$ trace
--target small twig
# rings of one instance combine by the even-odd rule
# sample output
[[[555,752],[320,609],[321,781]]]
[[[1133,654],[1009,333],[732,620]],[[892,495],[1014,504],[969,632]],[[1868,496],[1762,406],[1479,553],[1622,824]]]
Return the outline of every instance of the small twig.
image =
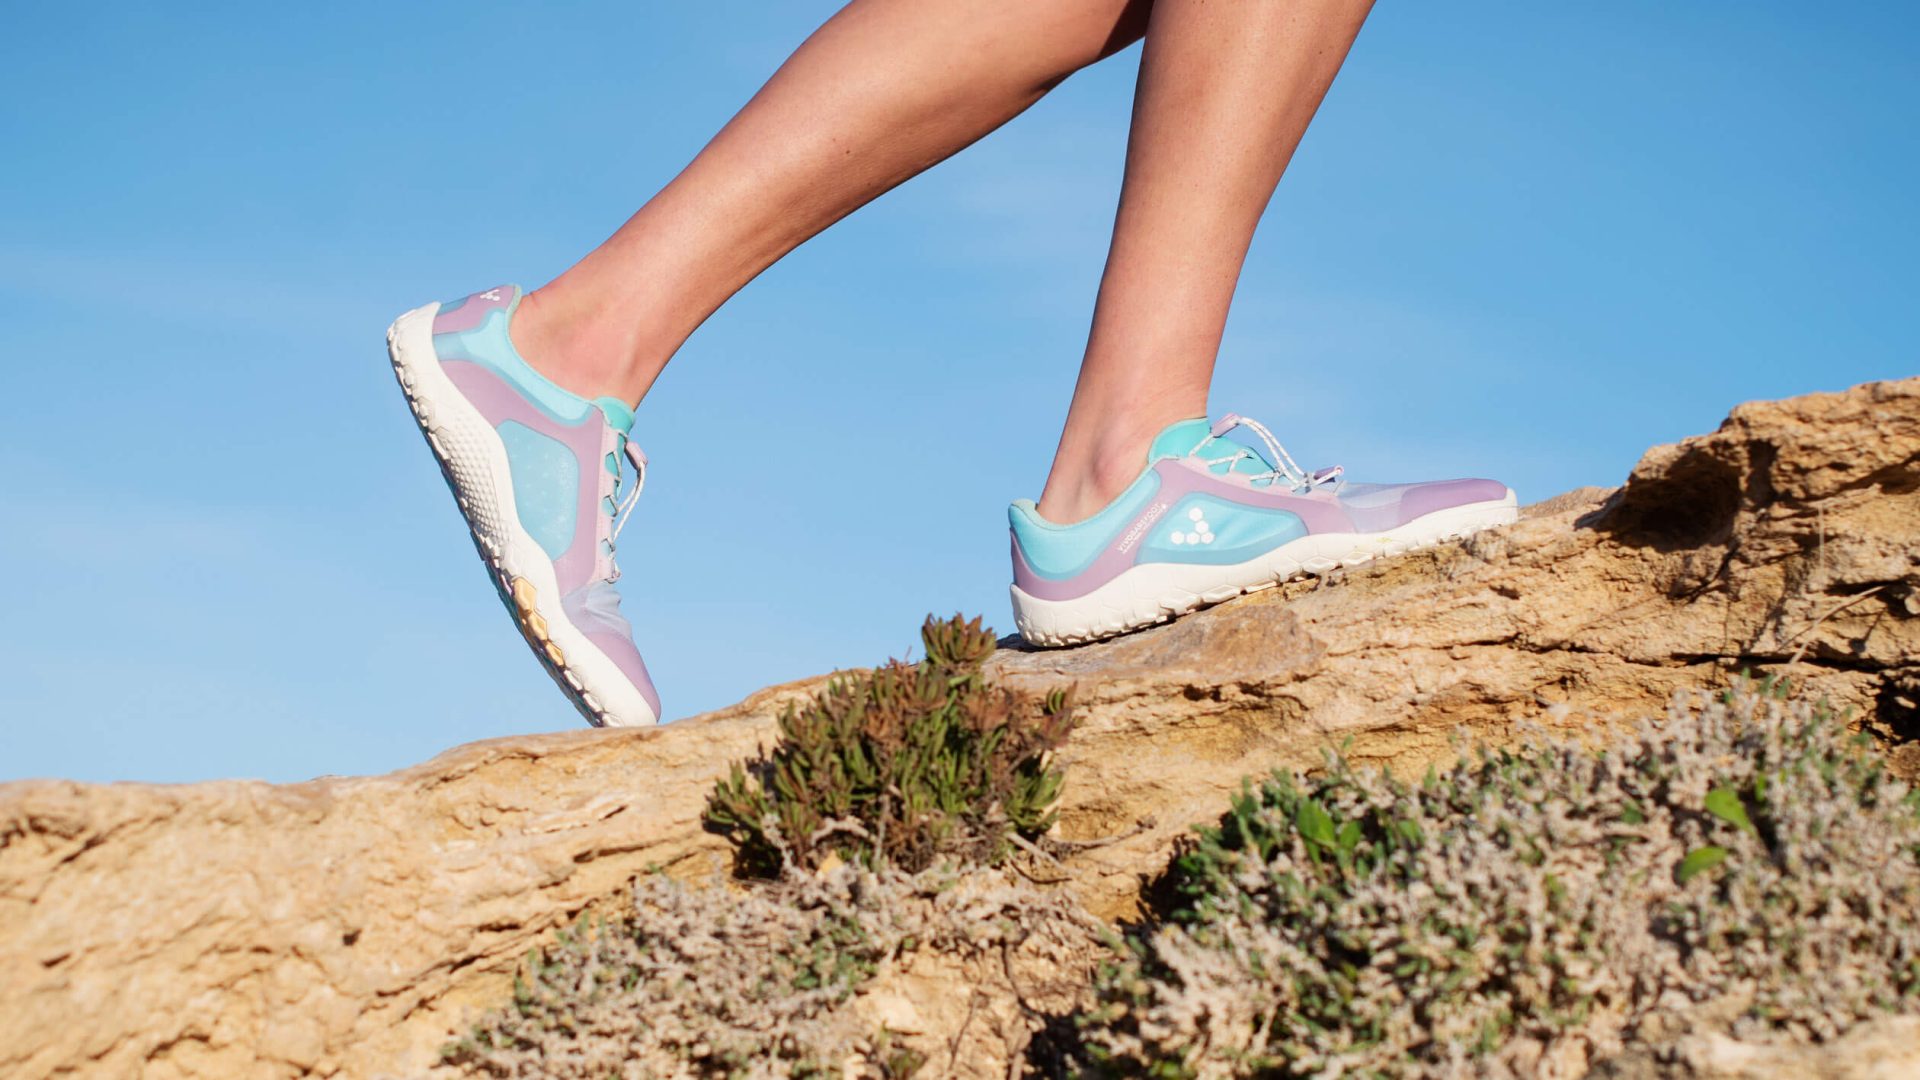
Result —
[[[1031,883],[1044,886],[1062,884],[1072,880],[1071,875],[1063,873],[1062,876],[1051,878],[1038,877],[1014,860],[1008,860],[1007,864]],[[1013,838],[1016,845],[1038,857],[1059,866],[1060,862],[1014,833]]]
[[[1021,836],[1016,832],[1011,832],[1007,834],[1013,843],[1022,850],[1057,867],[1062,867],[1060,860],[1050,853],[1043,850],[1035,844]]]
[[[1874,586],[1831,608],[1817,618],[1805,628],[1788,639],[1783,644],[1790,643],[1817,630],[1829,618],[1864,600],[1877,594],[1885,588],[1884,584]],[[1794,652],[1787,663],[1789,667],[1800,661],[1813,642],[1811,637]]]
[[[1133,827],[1123,832],[1103,837],[1086,840],[1074,840],[1051,838],[1043,838],[1049,847],[1068,855],[1113,845],[1147,832],[1156,826],[1156,820],[1150,816],[1138,820]]]
[[[950,1042],[950,1055],[947,1070],[948,1075],[954,1075],[958,1055],[964,1035],[974,1018],[982,996],[977,990],[969,994],[969,1005],[966,1017]]]
[[[857,820],[836,818],[827,820],[809,836],[809,847],[816,847],[824,840],[838,833],[843,833],[871,841],[872,835]]]

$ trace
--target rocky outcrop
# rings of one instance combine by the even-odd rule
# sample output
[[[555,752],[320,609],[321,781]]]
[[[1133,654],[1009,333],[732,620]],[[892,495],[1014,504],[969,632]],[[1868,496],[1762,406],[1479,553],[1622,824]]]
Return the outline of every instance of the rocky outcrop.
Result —
[[[1713,1031],[1686,1036],[1673,1051],[1672,1060],[1656,1060],[1648,1054],[1636,1052],[1598,1064],[1589,1075],[1594,1080],[1810,1080],[1907,1080],[1920,1074],[1920,1017],[1890,1017],[1858,1025],[1830,1044],[1744,1042]]]
[[[1023,686],[1078,683],[1082,722],[1070,747],[1064,837],[1130,836],[1074,859],[1075,888],[1097,914],[1123,916],[1189,824],[1216,816],[1242,777],[1344,745],[1354,758],[1411,771],[1447,754],[1457,735],[1499,741],[1525,721],[1596,733],[1611,718],[1654,710],[1677,688],[1725,683],[1743,669],[1790,675],[1856,712],[1910,774],[1920,759],[1920,378],[1738,408],[1719,431],[1649,452],[1620,491],[1579,491],[1532,508],[1518,525],[1460,543],[1258,595],[1105,644],[1049,653],[1003,648],[990,673]],[[765,691],[728,710],[650,731],[585,731],[474,743],[397,774],[281,786],[231,782],[172,787],[31,781],[0,786],[0,1075],[289,1076],[415,1074],[474,1007],[495,1003],[529,946],[651,867],[698,877],[722,866],[723,848],[697,821],[714,778],[765,740],[779,706],[819,684],[814,679]]]

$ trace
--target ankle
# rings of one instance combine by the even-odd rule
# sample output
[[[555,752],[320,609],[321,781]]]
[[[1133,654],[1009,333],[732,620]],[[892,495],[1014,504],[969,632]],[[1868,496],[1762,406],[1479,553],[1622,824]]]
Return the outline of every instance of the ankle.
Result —
[[[1109,433],[1098,448],[1076,458],[1058,457],[1050,474],[1036,509],[1045,520],[1064,525],[1081,522],[1102,510],[1137,480],[1146,464],[1146,455],[1155,433],[1124,435]]]
[[[587,311],[575,310],[564,298],[556,300],[547,287],[524,295],[507,331],[522,358],[540,374],[569,392],[588,398],[608,395],[634,404],[641,400],[665,361],[649,364],[631,333]]]

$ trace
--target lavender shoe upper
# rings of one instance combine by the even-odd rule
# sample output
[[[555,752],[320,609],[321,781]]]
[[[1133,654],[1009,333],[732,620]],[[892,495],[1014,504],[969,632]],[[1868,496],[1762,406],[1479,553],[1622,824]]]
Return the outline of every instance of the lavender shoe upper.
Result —
[[[550,559],[565,618],[633,683],[658,718],[660,700],[619,607],[614,546],[621,497],[631,500],[645,471],[645,458],[628,439],[634,416],[625,404],[613,398],[583,399],[557,386],[529,367],[514,348],[506,326],[522,295],[516,286],[501,286],[441,306],[433,321],[433,349],[443,372],[500,437],[507,449],[517,522]],[[622,491],[622,461],[634,464],[635,481]]]
[[[1304,535],[1386,533],[1439,510],[1506,499],[1511,493],[1497,480],[1469,479],[1407,484],[1349,484],[1338,467],[1306,474],[1261,426],[1231,414],[1212,426],[1199,419],[1172,425],[1156,438],[1143,474],[1109,506],[1087,521],[1063,526],[1044,520],[1030,501],[1016,502],[1010,510],[1014,583],[1026,595],[1043,600],[1069,600],[1084,596],[1134,566],[1153,563],[1228,564],[1246,562]],[[1228,430],[1242,425],[1258,430],[1268,444],[1268,455],[1224,438]]]

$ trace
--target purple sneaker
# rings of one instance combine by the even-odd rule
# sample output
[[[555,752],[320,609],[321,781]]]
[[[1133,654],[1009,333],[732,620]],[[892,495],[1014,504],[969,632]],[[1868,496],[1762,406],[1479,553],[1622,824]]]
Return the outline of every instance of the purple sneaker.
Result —
[[[439,462],[500,594],[524,636],[552,677],[593,725],[650,726],[661,717],[658,696],[619,609],[614,542],[641,492],[646,457],[628,440],[634,413],[617,398],[584,399],[561,388],[533,370],[518,354],[507,329],[523,293],[517,286],[502,286],[449,303],[428,305],[400,316],[387,333],[392,366],[420,428]],[[633,464],[634,479],[622,493],[622,460]]]
[[[1044,520],[1030,500],[1018,500],[1010,508],[1014,581],[1010,594],[1018,628],[1027,642],[1051,647],[1107,638],[1289,579],[1413,550],[1517,520],[1514,492],[1497,481],[1472,479],[1410,484],[1352,484],[1337,466],[1309,474],[1299,468],[1264,425],[1230,414],[1210,427],[1204,418],[1175,423],[1155,438],[1143,474],[1109,505],[1083,522],[1064,526]],[[1271,458],[1223,436],[1242,425],[1260,436]]]

